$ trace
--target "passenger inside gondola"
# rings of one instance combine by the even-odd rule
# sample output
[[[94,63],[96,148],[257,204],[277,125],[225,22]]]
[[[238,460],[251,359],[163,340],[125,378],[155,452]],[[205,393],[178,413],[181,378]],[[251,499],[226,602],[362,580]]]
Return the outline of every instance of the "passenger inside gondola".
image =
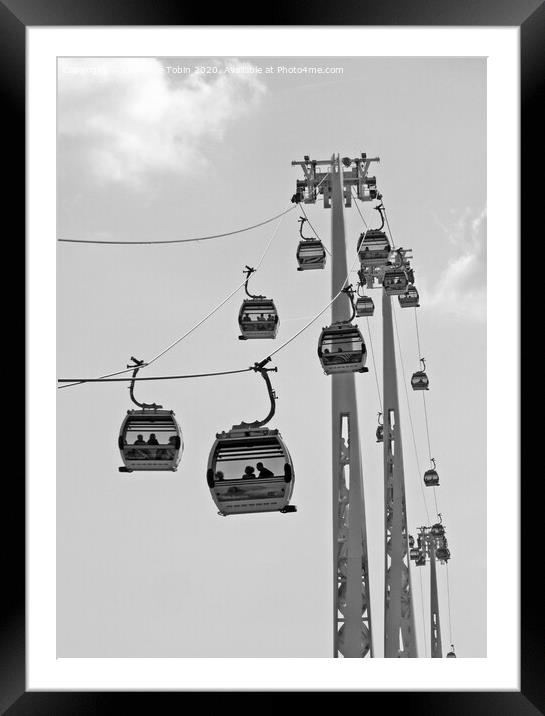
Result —
[[[383,281],[383,285],[387,292],[388,293],[402,293],[407,289],[408,284],[406,271],[403,269],[390,269],[384,274]]]
[[[285,480],[287,459],[281,448],[274,440],[269,443],[258,447],[251,444],[228,445],[220,449],[216,457],[216,471],[213,475],[218,503],[252,499],[282,498],[285,494],[287,489]],[[252,465],[251,463],[260,457],[266,459],[267,468],[263,459]],[[257,478],[265,478],[260,482]],[[220,472],[222,477],[217,477]],[[271,485],[269,481],[276,483]]]
[[[326,252],[322,243],[319,239],[306,238],[304,236],[303,239],[298,246],[296,255],[299,266],[299,270],[304,270],[308,268],[322,268],[325,266],[326,258]]]
[[[164,447],[160,447],[156,452],[155,459],[160,460],[170,460],[174,459],[175,455],[176,447],[176,436],[170,436],[168,439],[168,444]]]
[[[122,424],[118,440],[118,444],[124,464],[119,468],[120,472],[171,470],[176,471],[183,448],[180,430],[172,411],[159,409],[162,407],[157,405],[154,409],[129,410]]]
[[[256,465],[259,474],[258,475],[259,478],[263,478],[274,477],[274,473],[270,470],[264,466],[262,462],[258,462]]]
[[[425,373],[421,371],[414,373],[411,380],[413,388],[418,387],[427,387],[429,382],[427,377]]]
[[[400,267],[404,266],[405,261],[404,256],[405,253],[402,247],[400,247],[395,250],[393,264],[398,267]]]
[[[137,449],[127,449],[126,454],[129,459],[148,459],[148,455],[145,450]],[[138,434],[136,439],[133,444],[134,446],[147,445],[142,434]]]
[[[131,440],[134,433],[131,429],[128,430],[124,441],[125,445],[124,449],[126,458],[130,460],[171,460],[175,458],[177,447],[177,436],[173,434],[173,430],[170,426],[160,431],[166,433],[158,438],[156,432],[147,432],[137,433],[135,441]]]
[[[357,335],[351,336],[344,338],[340,335],[333,335],[324,339],[322,351],[322,359],[325,364],[334,364],[356,362],[361,359],[362,348],[362,344]],[[326,348],[326,342],[331,346]],[[330,348],[333,350],[332,354]]]
[[[258,333],[272,334],[263,337],[274,337],[278,323],[278,316],[275,312],[275,308],[271,301],[259,302],[254,301],[252,306],[252,302],[246,302],[242,309],[239,321],[242,334],[246,337],[261,337],[253,334]]]

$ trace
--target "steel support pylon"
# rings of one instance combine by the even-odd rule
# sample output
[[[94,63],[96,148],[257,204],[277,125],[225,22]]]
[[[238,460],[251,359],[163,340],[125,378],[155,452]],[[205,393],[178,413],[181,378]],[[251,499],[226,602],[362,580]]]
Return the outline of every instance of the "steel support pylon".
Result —
[[[430,626],[431,632],[431,658],[442,658],[442,647],[439,608],[436,567],[435,544],[432,540],[429,549],[430,573],[430,602],[431,622]]]
[[[382,312],[383,316],[383,354],[384,406],[383,410],[384,438],[385,530],[385,603],[384,658],[417,657],[416,639],[409,564],[409,553],[402,444],[398,394],[391,298],[383,288]]]
[[[365,512],[358,419],[354,373],[334,374],[330,377],[332,388],[332,436],[333,530],[334,570],[333,580],[334,634],[333,657],[362,658],[373,655],[372,640]],[[332,299],[343,286],[348,273],[345,242],[343,169],[340,159],[333,155],[331,167],[332,211]],[[343,295],[332,304],[332,322],[350,319],[349,305]]]

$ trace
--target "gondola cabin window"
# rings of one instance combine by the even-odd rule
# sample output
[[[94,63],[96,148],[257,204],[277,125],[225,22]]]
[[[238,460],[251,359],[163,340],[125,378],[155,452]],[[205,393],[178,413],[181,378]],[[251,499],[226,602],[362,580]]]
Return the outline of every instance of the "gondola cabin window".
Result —
[[[124,472],[136,470],[175,470],[179,462],[182,446],[181,433],[171,411],[162,410],[152,411],[144,410],[140,411],[136,410],[128,412],[121,428],[119,439],[119,447],[125,467]]]
[[[250,299],[244,301],[239,312],[239,325],[241,332],[240,339],[257,338],[274,338],[278,332],[279,320],[277,310],[272,300],[262,300]]]
[[[212,496],[222,515],[242,513],[279,511],[286,512],[295,510],[289,503],[294,484],[293,466],[288,452],[278,432],[266,429],[249,431],[247,435],[234,429],[226,433],[220,433],[211,452],[207,473],[207,480]]]
[[[297,254],[297,260],[299,265],[298,270],[304,270],[323,269],[326,262],[326,253],[322,243],[320,240],[304,240],[299,243]]]
[[[275,439],[269,440],[265,439],[257,443],[240,441],[220,446],[216,456],[216,471],[215,480],[265,479],[278,478],[284,479],[286,459],[282,449]]]

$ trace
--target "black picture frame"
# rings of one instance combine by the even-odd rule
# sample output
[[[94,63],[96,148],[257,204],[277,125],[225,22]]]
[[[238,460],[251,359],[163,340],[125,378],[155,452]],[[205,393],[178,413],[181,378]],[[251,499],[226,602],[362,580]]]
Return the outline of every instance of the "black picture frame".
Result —
[[[543,156],[545,48],[545,0],[433,0],[381,0],[380,4],[357,0],[345,0],[342,4],[303,0],[298,3],[274,2],[274,21],[254,22],[243,5],[221,4],[214,7],[210,24],[211,7],[178,3],[167,0],[107,0],[0,0],[0,88],[3,99],[4,149],[12,152],[12,161],[4,163],[4,174],[9,166],[9,182],[4,193],[5,212],[17,217],[22,234],[25,214],[25,31],[28,26],[143,25],[246,25],[337,26],[341,25],[426,26],[520,26],[521,48],[521,189],[522,209],[521,236],[527,236],[537,224],[537,214],[544,200],[538,195],[543,182],[532,182],[531,170]],[[3,474],[4,513],[9,512],[14,520],[8,531],[4,521],[3,578],[0,645],[0,712],[14,716],[34,714],[88,714],[116,712],[128,706],[126,699],[138,699],[138,707],[156,712],[165,707],[165,696],[184,697],[188,692],[171,693],[75,692],[26,692],[25,679],[25,490],[23,476],[15,471]],[[388,708],[413,709],[429,714],[493,714],[497,716],[531,716],[545,712],[543,600],[539,584],[542,535],[538,531],[541,520],[536,513],[535,485],[542,477],[533,467],[521,487],[521,637],[521,692],[407,692],[365,693],[365,709],[370,709],[369,699],[388,697]],[[505,565],[504,579],[519,580],[519,576],[510,565]],[[14,232],[9,244],[24,247],[22,236]],[[502,630],[502,623],[492,627]]]

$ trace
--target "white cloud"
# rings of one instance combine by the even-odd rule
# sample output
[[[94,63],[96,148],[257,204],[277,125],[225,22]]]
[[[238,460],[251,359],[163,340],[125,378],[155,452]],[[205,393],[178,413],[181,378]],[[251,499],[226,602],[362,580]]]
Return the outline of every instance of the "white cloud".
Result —
[[[460,217],[448,226],[442,226],[455,253],[449,260],[434,286],[423,288],[422,292],[428,307],[459,318],[481,321],[486,321],[486,208],[476,214],[467,207]]]
[[[127,183],[135,187],[144,185],[147,174],[154,172],[186,173],[207,165],[204,149],[207,142],[220,140],[231,122],[256,106],[265,90],[263,83],[253,73],[236,71],[243,65],[236,59],[214,63],[218,68],[218,74],[199,74],[179,75],[169,74],[161,62],[153,58],[72,58],[59,61],[58,105],[58,137],[71,139],[70,149],[83,163],[83,169],[91,172],[97,180]],[[233,73],[224,73],[225,68],[234,69]]]

